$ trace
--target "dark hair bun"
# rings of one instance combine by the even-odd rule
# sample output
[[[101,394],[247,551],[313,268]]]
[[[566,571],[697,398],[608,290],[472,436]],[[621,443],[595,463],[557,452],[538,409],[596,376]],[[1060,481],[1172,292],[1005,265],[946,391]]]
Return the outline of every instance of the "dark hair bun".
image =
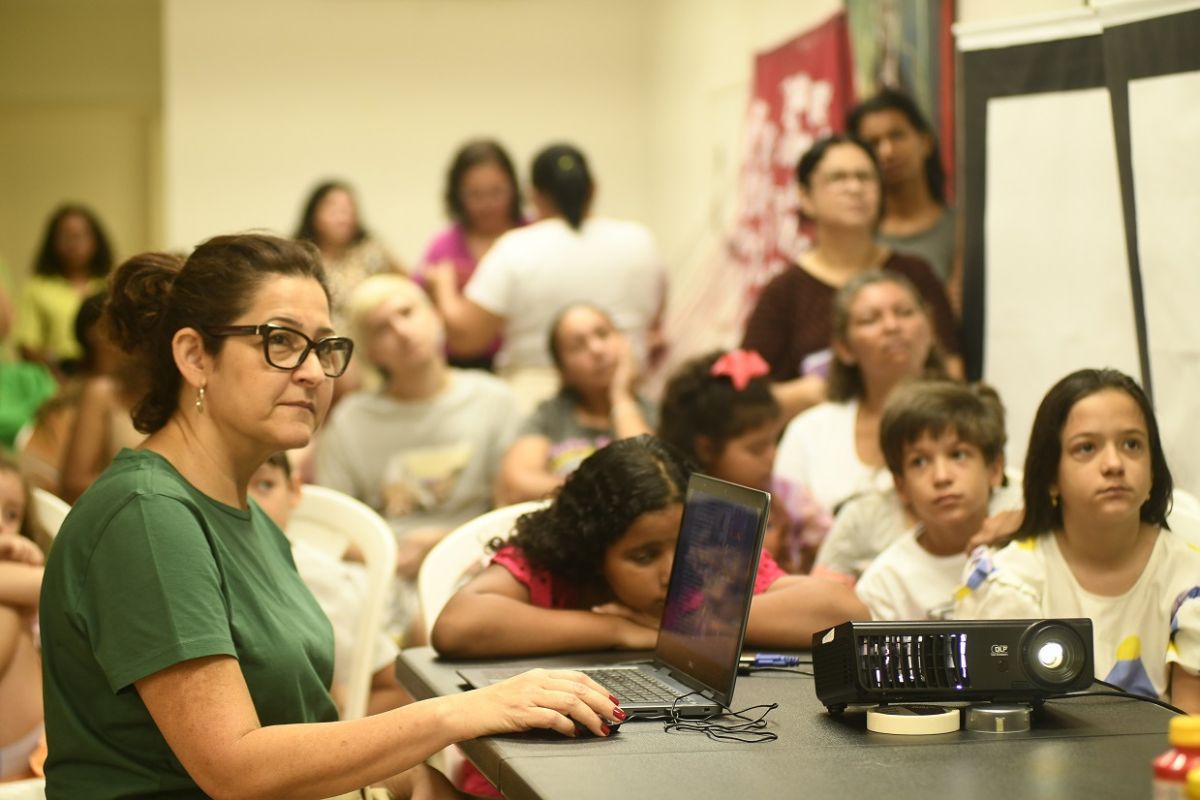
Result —
[[[118,268],[111,280],[107,309],[111,334],[118,345],[124,350],[131,353],[145,349],[159,339],[154,334],[158,331],[167,308],[173,283],[184,261],[182,257],[164,253],[143,253],[129,259]]]

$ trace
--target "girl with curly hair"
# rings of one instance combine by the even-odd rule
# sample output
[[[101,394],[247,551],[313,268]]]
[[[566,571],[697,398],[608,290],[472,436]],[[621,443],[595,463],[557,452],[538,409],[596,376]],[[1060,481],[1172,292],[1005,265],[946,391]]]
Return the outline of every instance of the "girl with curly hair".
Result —
[[[645,435],[612,443],[589,457],[569,476],[551,505],[521,517],[509,542],[493,541],[493,562],[449,601],[433,628],[432,643],[443,654],[456,657],[498,657],[609,649],[648,649],[654,646],[670,576],[691,466],[681,454],[651,436]],[[854,618],[866,618],[866,610],[846,587],[822,579],[786,575],[768,552],[762,553],[746,636],[749,646],[807,648],[815,631]]]

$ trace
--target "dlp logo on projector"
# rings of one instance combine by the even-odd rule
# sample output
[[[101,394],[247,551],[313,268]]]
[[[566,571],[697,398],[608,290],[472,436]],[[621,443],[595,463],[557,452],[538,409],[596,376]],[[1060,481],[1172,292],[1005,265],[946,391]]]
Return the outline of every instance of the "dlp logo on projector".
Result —
[[[1004,644],[993,644],[990,649],[991,656],[1008,656],[1008,645]]]

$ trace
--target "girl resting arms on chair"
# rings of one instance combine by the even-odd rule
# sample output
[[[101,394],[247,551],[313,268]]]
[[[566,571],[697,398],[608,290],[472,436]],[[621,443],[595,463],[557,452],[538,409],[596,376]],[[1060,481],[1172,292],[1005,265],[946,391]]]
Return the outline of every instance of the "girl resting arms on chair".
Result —
[[[148,254],[131,259],[114,276],[108,311],[117,339],[148,371],[150,389],[133,411],[135,426],[149,436],[137,450],[125,449],[81,497],[64,523],[47,563],[41,598],[48,797],[183,797],[324,798],[382,781],[399,797],[454,797],[447,781],[421,762],[454,741],[545,726],[573,736],[576,721],[603,736],[603,718],[620,719],[625,715],[598,685],[575,673],[535,671],[483,690],[428,700],[363,719],[340,721],[329,693],[334,653],[331,626],[297,574],[285,537],[247,493],[250,478],[270,453],[305,446],[329,408],[334,381],[348,365],[352,344],[332,331],[328,288],[316,248],[260,234],[212,238],[181,263],[171,255]]]
[[[521,517],[510,542],[493,541],[494,562],[449,600],[433,628],[432,641],[438,652],[455,657],[504,657],[591,650],[653,648],[672,567],[690,466],[680,454],[648,434],[612,443],[586,459],[566,481],[551,506]],[[762,555],[746,636],[747,645],[782,648],[808,648],[814,632],[850,619],[867,619],[867,611],[848,588],[822,579],[785,575],[768,552]]]

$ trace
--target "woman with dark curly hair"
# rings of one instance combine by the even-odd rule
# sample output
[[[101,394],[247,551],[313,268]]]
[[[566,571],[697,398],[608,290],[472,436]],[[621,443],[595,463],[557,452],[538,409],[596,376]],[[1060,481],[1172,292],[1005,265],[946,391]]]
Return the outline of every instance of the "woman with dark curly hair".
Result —
[[[515,656],[606,649],[646,649],[654,647],[672,566],[691,466],[680,453],[650,435],[617,441],[588,457],[566,481],[551,506],[521,517],[510,542],[494,541],[493,563],[450,599],[434,627],[431,641],[441,653],[456,657]],[[866,608],[843,586],[822,579],[785,575],[768,552],[761,557],[745,642],[753,646],[807,648],[815,631],[854,618],[866,618]]]

